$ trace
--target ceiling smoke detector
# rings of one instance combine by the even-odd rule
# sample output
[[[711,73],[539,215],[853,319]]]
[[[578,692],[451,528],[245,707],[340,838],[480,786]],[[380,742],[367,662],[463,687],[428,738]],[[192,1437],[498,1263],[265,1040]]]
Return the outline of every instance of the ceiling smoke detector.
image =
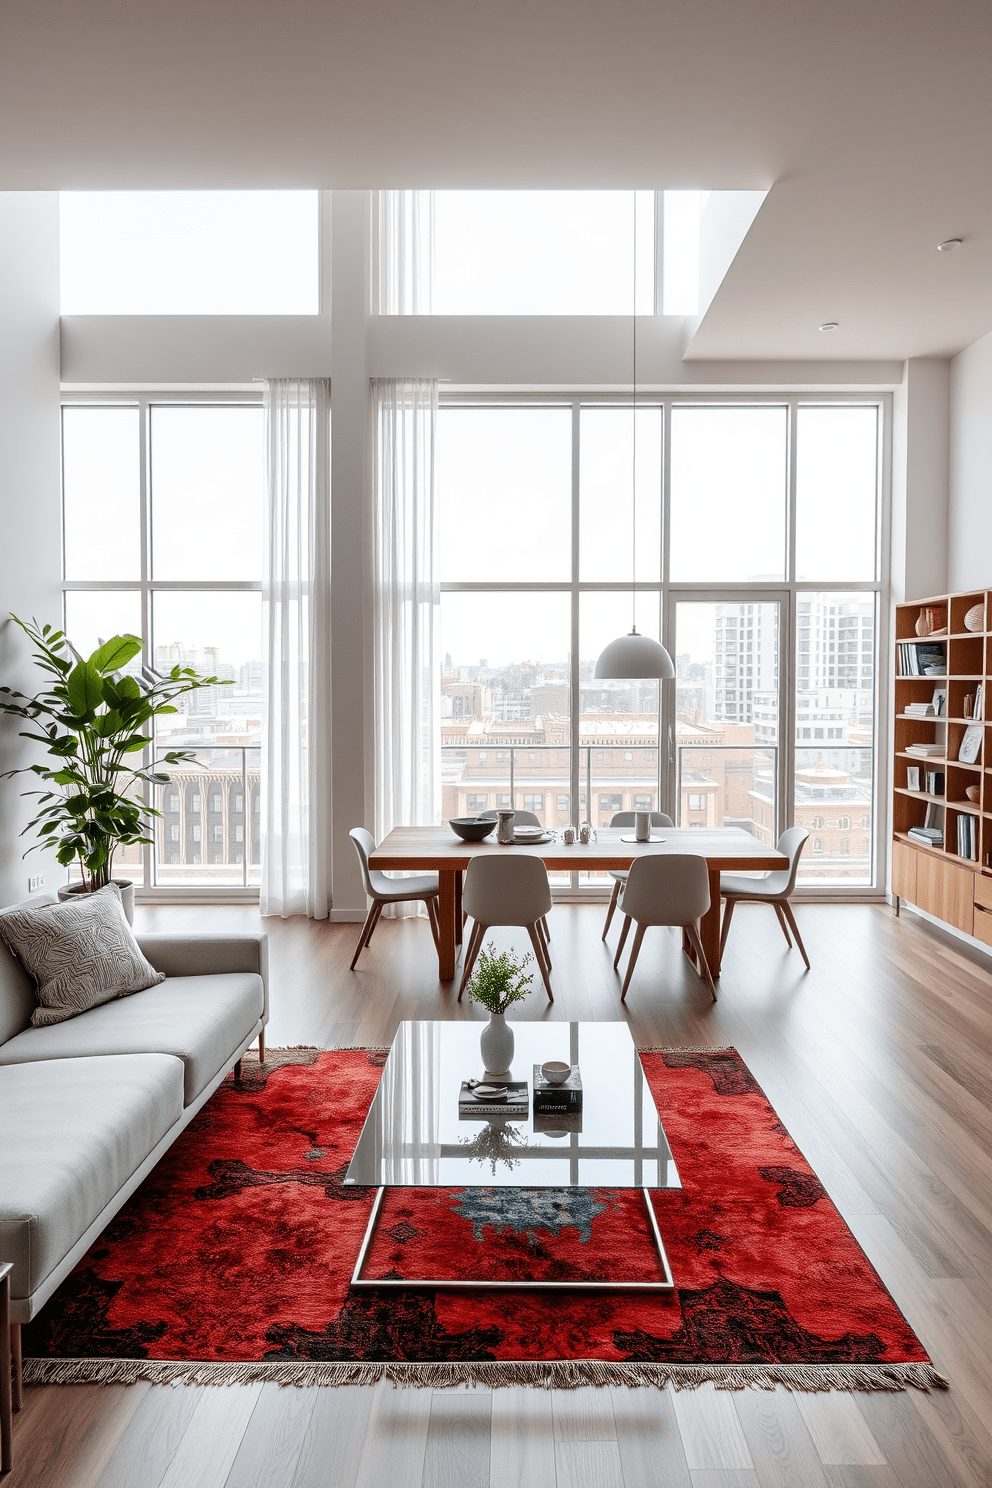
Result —
[[[825,322],[818,327],[821,332],[831,332],[837,330],[839,327],[839,323],[835,322]]]
[[[941,242],[937,246],[937,252],[948,253],[953,251],[962,245],[962,239],[958,238],[953,238]]]

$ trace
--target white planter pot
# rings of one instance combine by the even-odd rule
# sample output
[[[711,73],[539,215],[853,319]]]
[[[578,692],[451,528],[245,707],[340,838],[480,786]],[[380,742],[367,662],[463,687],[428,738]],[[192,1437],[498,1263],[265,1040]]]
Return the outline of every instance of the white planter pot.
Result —
[[[505,1079],[509,1077],[514,1051],[514,1036],[511,1027],[505,1022],[505,1015],[493,1013],[489,1023],[483,1031],[480,1040],[480,1048],[486,1076],[490,1079]]]
[[[128,924],[133,926],[134,912],[134,885],[132,881],[118,880],[112,880],[121,892],[124,911]],[[58,891],[58,899],[63,902],[83,895],[87,892],[82,884],[63,885]]]

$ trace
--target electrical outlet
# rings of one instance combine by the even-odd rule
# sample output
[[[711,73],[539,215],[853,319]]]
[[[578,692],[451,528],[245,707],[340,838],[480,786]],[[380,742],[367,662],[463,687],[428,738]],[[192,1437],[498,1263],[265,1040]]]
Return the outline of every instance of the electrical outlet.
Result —
[[[37,892],[45,886],[46,880],[44,873],[34,876],[30,876],[28,880],[28,892],[31,893]]]

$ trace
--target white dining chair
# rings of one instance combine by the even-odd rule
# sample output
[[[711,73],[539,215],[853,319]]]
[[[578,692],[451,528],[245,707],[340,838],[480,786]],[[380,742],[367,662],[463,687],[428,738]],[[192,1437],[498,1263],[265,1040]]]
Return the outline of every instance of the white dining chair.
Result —
[[[527,928],[549,1000],[554,1001],[550,980],[551,963],[549,947],[542,928],[544,918],[552,908],[552,897],[546,868],[541,858],[515,854],[502,857],[491,855],[474,858],[466,871],[462,898],[463,908],[475,922],[466,948],[463,974],[458,995],[460,1001],[473,969],[486,931],[493,926],[519,926]]]
[[[514,825],[543,827],[544,825],[536,814],[529,810],[514,810]],[[498,820],[499,811],[491,809],[480,813],[480,819]],[[546,918],[542,918],[541,926],[545,941],[549,943],[551,938],[549,925]]]
[[[439,891],[437,874],[412,875],[402,879],[391,879],[383,872],[370,869],[368,858],[376,849],[375,840],[365,828],[353,828],[349,833],[358,854],[365,892],[372,902],[349,969],[354,970],[361,951],[368,946],[384,907],[389,904],[421,900],[425,901],[436,950],[439,943],[437,900]]]
[[[605,942],[623,885],[626,881],[629,870],[609,870],[611,876],[615,881],[601,938]],[[632,811],[621,811],[613,814],[609,824],[611,828],[634,828],[636,813]],[[669,815],[659,811],[651,811],[651,827],[674,828],[674,823]]]
[[[795,826],[782,833],[777,844],[777,852],[789,858],[789,869],[772,872],[762,879],[754,879],[722,872],[720,879],[721,898],[726,902],[721,937],[721,955],[726,943],[735,906],[741,902],[769,903],[774,909],[790,949],[792,945],[790,926],[807,969],[812,969],[790,903],[795,886],[800,856],[810,833],[802,826]]]
[[[614,962],[616,970],[632,921],[638,922],[621,993],[621,1001],[625,1001],[629,984],[647,926],[675,926],[685,930],[696,956],[698,973],[706,983],[715,1002],[717,993],[701,943],[698,922],[710,907],[708,868],[704,857],[693,854],[669,854],[658,852],[637,859],[629,870],[620,905],[625,917]]]

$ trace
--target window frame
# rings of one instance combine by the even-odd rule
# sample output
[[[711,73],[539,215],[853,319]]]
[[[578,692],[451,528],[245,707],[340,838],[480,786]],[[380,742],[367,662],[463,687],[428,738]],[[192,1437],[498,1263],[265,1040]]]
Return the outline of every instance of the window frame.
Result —
[[[152,542],[150,461],[152,409],[159,406],[186,407],[262,407],[262,388],[220,387],[209,391],[164,389],[106,391],[98,394],[63,392],[60,402],[60,479],[64,484],[64,462],[61,456],[62,416],[66,408],[114,408],[138,411],[139,453],[140,575],[132,580],[66,580],[64,507],[60,490],[60,533],[62,621],[65,625],[67,595],[76,592],[126,592],[139,594],[141,632],[144,642],[142,664],[149,667],[154,659],[149,649],[152,632],[152,593],[157,592],[262,593],[263,580],[161,580],[152,578]],[[156,883],[153,849],[146,844],[142,849],[142,879],[134,884],[138,901],[258,903],[260,889],[247,883],[250,864],[242,853],[241,885],[164,885]],[[180,790],[180,812],[185,808]]]
[[[834,393],[763,391],[752,394],[649,392],[638,395],[638,407],[660,406],[662,414],[660,580],[636,580],[637,594],[658,595],[661,643],[668,645],[673,632],[675,599],[782,599],[781,628],[781,787],[778,831],[795,823],[796,689],[800,660],[798,637],[799,606],[805,594],[861,592],[876,595],[871,853],[870,884],[818,883],[797,886],[797,896],[818,899],[884,899],[887,839],[884,803],[887,799],[888,765],[883,743],[888,729],[892,395],[869,390]],[[749,582],[673,581],[670,575],[671,414],[674,408],[712,406],[736,407],[787,406],[785,579]],[[877,411],[877,435],[874,578],[856,581],[796,579],[797,435],[799,407],[840,407],[872,405]],[[466,393],[441,387],[439,409],[529,407],[572,409],[572,495],[571,578],[567,581],[463,581],[441,578],[440,593],[566,593],[571,603],[570,706],[571,800],[580,802],[586,781],[580,779],[579,718],[579,603],[585,593],[630,594],[632,582],[582,580],[580,573],[580,448],[582,407],[631,407],[630,394],[544,390],[532,393]],[[675,816],[675,689],[662,687],[659,736],[669,747],[657,749],[659,808]],[[573,872],[568,890],[555,889],[557,897],[601,899],[604,893],[600,885],[581,885]],[[851,746],[821,741],[818,747],[847,749]]]

